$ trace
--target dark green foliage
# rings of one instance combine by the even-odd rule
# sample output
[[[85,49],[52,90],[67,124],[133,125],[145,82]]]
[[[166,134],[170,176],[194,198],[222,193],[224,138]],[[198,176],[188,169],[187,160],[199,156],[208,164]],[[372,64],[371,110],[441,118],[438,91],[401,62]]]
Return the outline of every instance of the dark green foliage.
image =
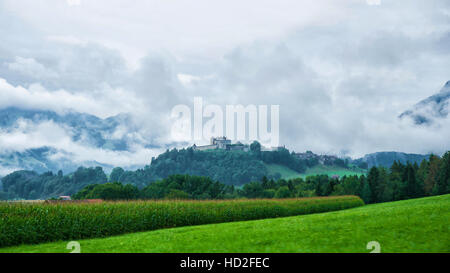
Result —
[[[403,178],[402,180],[404,181],[406,187],[405,188],[405,194],[406,198],[411,198],[418,197],[420,196],[418,187],[416,179],[415,169],[412,165],[408,163],[404,171]]]
[[[277,190],[275,194],[275,198],[287,198],[291,197],[291,192],[287,186],[283,186],[281,187]]]
[[[358,163],[357,166],[362,169],[368,169],[368,163],[363,161],[362,161]]]
[[[107,182],[107,178],[101,167],[91,168],[86,168],[80,167],[77,171],[70,175],[63,176],[62,172],[58,172],[56,175],[51,172],[47,172],[40,175],[31,171],[17,171],[2,178],[3,190],[8,199],[13,199],[17,198],[22,199],[43,199],[65,195],[70,195],[74,194],[84,187],[91,184],[101,184]]]
[[[190,149],[175,150],[175,149],[159,155],[145,171],[148,177],[157,178],[149,181],[154,181],[175,174],[185,174],[210,177],[212,179],[230,185],[242,185],[251,181],[259,180],[264,176],[268,174],[268,170],[263,163],[255,154],[241,151],[226,151],[222,150],[200,151],[194,151]]]
[[[338,210],[365,205],[360,198],[353,196],[340,197],[270,200],[265,199],[259,200],[209,201],[164,201],[108,202],[97,204],[75,204],[71,203],[61,204],[14,204],[0,203],[0,247],[24,244],[35,244],[45,242],[63,240],[78,240],[87,238],[104,237],[127,233],[174,227],[260,219],[290,216]]]
[[[380,191],[379,186],[380,188],[379,181],[379,171],[377,167],[372,167],[369,172],[368,177],[367,179],[371,194],[371,196],[370,203],[374,203],[377,202],[379,195]]]
[[[286,166],[298,172],[303,173],[306,169],[308,165],[307,166],[307,161],[301,160],[299,159],[289,152],[290,151],[284,148],[281,149],[277,151],[265,151],[261,152],[261,160],[268,164],[278,164]]]
[[[184,199],[223,199],[235,192],[234,187],[230,186],[214,181],[208,177],[204,177],[185,175],[172,175],[167,178],[153,183],[141,190],[140,197],[144,199],[157,199],[170,198],[171,195],[178,199],[182,197],[180,192],[186,193],[188,195],[183,195]],[[175,195],[176,193],[180,195]]]
[[[259,142],[255,141],[250,145],[250,150],[257,158],[261,158],[261,144]]]
[[[6,200],[7,200],[7,194],[5,192],[1,191],[0,192],[0,199],[1,201]]]
[[[372,194],[370,188],[370,187],[367,181],[363,181],[362,184],[362,188],[359,196],[362,198],[365,203],[370,203],[372,199]]]
[[[183,191],[175,189],[170,189],[169,193],[167,195],[166,193],[165,199],[172,200],[185,200],[190,199],[190,195],[187,193]]]
[[[396,160],[388,170],[383,167],[372,167],[367,177],[347,176],[339,178],[322,175],[286,180],[267,176],[267,169],[261,160],[257,159],[254,153],[258,151],[258,145],[254,143],[252,152],[213,150],[215,151],[195,151],[191,149],[168,151],[152,161],[152,165],[136,171],[126,171],[116,167],[110,175],[110,184],[101,187],[87,186],[93,184],[105,184],[107,180],[102,168],[80,168],[74,173],[69,175],[46,173],[39,175],[35,172],[23,171],[15,172],[3,178],[3,192],[0,198],[7,199],[21,198],[26,199],[51,198],[61,195],[72,195],[80,191],[75,197],[80,199],[99,198],[110,200],[137,199],[162,199],[166,198],[191,199],[271,198],[284,196],[299,197],[341,195],[358,195],[367,203],[378,203],[441,194],[450,193],[450,152],[446,153],[442,158],[432,155],[429,160],[423,160],[420,165],[407,163],[406,166]],[[261,156],[266,164],[274,161],[288,165],[300,162],[284,148],[275,152],[261,152]],[[215,178],[231,179],[231,185]],[[243,184],[241,189],[235,189],[233,183]],[[123,186],[114,182],[121,182],[130,186]],[[284,189],[280,191],[280,187],[287,187],[289,194]],[[172,172],[179,172],[179,175],[168,175]],[[122,193],[126,189],[128,193]]]
[[[115,200],[134,200],[139,198],[139,191],[137,187],[133,185],[129,184],[124,185],[120,183],[116,182],[117,183],[96,184],[87,186],[80,191],[76,194],[72,196],[72,199],[78,200],[85,199],[92,199]]]
[[[443,194],[448,193],[450,192],[450,151],[446,153],[445,153],[442,159],[442,162],[440,172],[438,179],[438,182],[436,186],[437,188],[436,192],[439,194]]]
[[[118,167],[117,167],[113,169],[110,175],[109,181],[112,182],[122,182],[122,176],[123,176],[125,172],[122,168]]]

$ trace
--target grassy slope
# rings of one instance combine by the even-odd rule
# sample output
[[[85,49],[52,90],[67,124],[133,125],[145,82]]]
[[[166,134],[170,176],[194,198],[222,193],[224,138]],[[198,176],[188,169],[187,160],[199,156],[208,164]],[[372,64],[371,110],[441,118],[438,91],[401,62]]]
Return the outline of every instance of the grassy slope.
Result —
[[[329,176],[337,175],[341,176],[348,175],[346,176],[353,175],[362,175],[366,173],[366,171],[362,169],[357,168],[349,169],[333,166],[318,165],[307,169],[305,173],[301,174],[285,166],[276,164],[265,164],[268,169],[269,174],[281,173],[283,179],[291,179],[299,177],[306,178],[307,176],[311,176],[316,175],[325,174]]]
[[[349,176],[352,175],[362,175],[366,173],[366,171],[362,169],[357,168],[349,169],[344,168],[335,166],[318,165],[311,168],[308,168],[304,174],[301,174],[301,177],[306,178],[304,177],[321,174],[325,174],[329,176],[338,175],[341,177],[345,175]]]
[[[301,177],[301,174],[285,166],[276,164],[265,164],[268,170],[269,174],[269,175],[273,175],[276,173],[280,173],[283,179],[291,179],[299,177]]]
[[[450,252],[450,233],[449,229],[450,211],[450,195],[371,205],[343,211],[283,218],[177,228],[124,235],[102,239],[84,240],[80,241],[82,252],[215,252],[360,252],[367,253],[366,244],[370,241],[378,241],[381,245],[381,252]],[[60,242],[31,246],[23,246],[1,249],[0,252],[69,252],[65,247],[67,242]]]

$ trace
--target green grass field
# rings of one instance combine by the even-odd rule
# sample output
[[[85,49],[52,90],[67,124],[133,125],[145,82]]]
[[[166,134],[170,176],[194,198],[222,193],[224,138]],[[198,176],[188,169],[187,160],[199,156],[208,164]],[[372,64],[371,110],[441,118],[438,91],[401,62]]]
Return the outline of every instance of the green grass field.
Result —
[[[41,203],[36,204],[32,203],[0,203],[0,247],[13,246],[23,244],[35,244],[63,240],[102,238],[129,233],[177,227],[252,220],[302,215],[346,209],[364,205],[363,201],[357,196],[336,196],[330,197],[297,198],[285,199],[245,199],[223,200],[161,200],[106,202],[94,204],[82,203],[57,203],[53,204]]]
[[[318,165],[311,168],[308,168],[305,173],[301,174],[300,173],[300,177],[305,178],[308,176],[319,175],[326,175],[330,176],[337,175],[341,177],[345,175],[348,176],[354,175],[358,175],[358,176],[366,174],[366,170],[361,169],[356,167],[348,169],[340,167],[334,166]]]
[[[334,175],[337,175],[341,177],[345,175],[347,176],[354,175],[358,175],[358,176],[366,174],[366,170],[355,167],[349,168],[350,169],[334,166],[318,165],[308,169],[303,173],[299,173],[285,166],[276,164],[265,164],[269,171],[269,175],[273,175],[276,173],[280,173],[283,179],[293,179],[298,177],[305,178],[309,176],[320,175],[327,175],[331,177]]]
[[[269,174],[269,175],[273,175],[277,173],[281,174],[281,177],[286,180],[301,177],[301,174],[285,166],[276,164],[265,164],[268,170]]]
[[[258,252],[353,252],[368,253],[366,246],[369,241],[379,241],[382,252],[450,252],[450,195],[425,198],[371,205],[341,211],[283,218],[227,223],[166,229],[148,232],[136,233],[102,239],[80,240],[82,253],[127,252],[143,252],[147,253],[166,252],[243,252],[247,253]],[[70,252],[66,248],[67,241],[46,244],[16,247],[0,249],[0,252],[32,252],[37,253]]]

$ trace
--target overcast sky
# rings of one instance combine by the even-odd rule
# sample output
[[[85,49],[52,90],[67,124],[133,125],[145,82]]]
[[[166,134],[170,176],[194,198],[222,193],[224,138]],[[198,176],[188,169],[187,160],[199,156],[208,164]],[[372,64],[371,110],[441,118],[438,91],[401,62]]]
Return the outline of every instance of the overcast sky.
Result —
[[[450,148],[450,119],[442,119],[430,126],[414,126],[411,121],[397,119],[398,115],[419,101],[439,91],[450,78],[450,1],[446,0],[280,0],[189,0],[152,0],[140,1],[118,0],[0,0],[0,108],[12,106],[61,112],[71,109],[104,117],[124,112],[132,114],[141,128],[142,137],[151,139],[158,145],[170,143],[170,111],[177,103],[191,105],[195,96],[201,96],[207,102],[221,105],[232,104],[280,105],[280,143],[296,151],[311,150],[318,153],[358,156],[373,152],[391,150],[414,153],[441,153]],[[14,142],[16,147],[29,148],[49,142],[46,126],[35,125],[21,134],[22,143]],[[112,158],[111,153],[77,148],[64,137],[50,140],[57,147],[83,153],[83,158]],[[128,154],[125,160],[141,163],[158,150],[146,153]],[[32,130],[45,130],[39,135]]]

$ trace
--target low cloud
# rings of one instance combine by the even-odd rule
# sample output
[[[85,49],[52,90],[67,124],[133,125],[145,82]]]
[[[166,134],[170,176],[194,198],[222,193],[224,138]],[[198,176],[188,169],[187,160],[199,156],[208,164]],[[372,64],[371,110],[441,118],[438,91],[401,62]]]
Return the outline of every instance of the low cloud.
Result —
[[[6,6],[17,11],[20,17],[10,15],[1,20],[14,22],[14,32],[2,33],[5,43],[0,44],[0,109],[11,106],[51,110],[61,113],[69,109],[105,118],[122,112],[131,114],[138,127],[135,138],[146,140],[136,143],[151,143],[159,146],[176,145],[169,137],[171,108],[178,104],[192,105],[194,97],[203,97],[205,103],[223,105],[231,104],[280,105],[280,141],[292,150],[358,156],[372,152],[387,150],[422,153],[441,153],[449,149],[449,118],[441,120],[429,128],[415,126],[411,121],[397,119],[398,115],[419,101],[439,91],[443,84],[449,80],[450,52],[447,45],[450,38],[450,3],[444,0],[418,1],[381,1],[380,5],[368,5],[365,0],[351,0],[338,5],[336,1],[328,1],[330,8],[322,12],[316,1],[302,1],[298,9],[279,6],[281,10],[299,11],[306,16],[284,16],[282,21],[272,10],[258,9],[258,14],[271,14],[270,18],[260,17],[250,22],[247,29],[243,14],[236,15],[242,24],[231,24],[230,18],[211,19],[215,27],[211,27],[197,21],[178,26],[175,21],[168,23],[173,28],[163,28],[133,7],[123,12],[130,18],[137,19],[141,24],[130,24],[110,14],[116,14],[118,1],[105,6],[106,22],[111,25],[111,30],[98,29],[96,24],[86,27],[97,4],[85,1],[65,18],[51,18],[47,21],[36,18],[21,5],[9,0]],[[59,133],[61,128],[40,124],[34,130],[18,127],[15,132],[2,133],[3,147],[28,147],[48,144],[74,153],[79,160],[92,159],[109,163],[148,162],[153,150],[136,146],[129,152],[118,153],[94,148],[73,142],[64,128],[57,141],[44,131]],[[62,32],[51,22],[59,20],[64,21],[73,20],[66,31]],[[260,34],[258,27],[268,22],[279,22],[269,34],[266,27]],[[120,127],[113,135],[118,137],[127,134],[126,129]],[[155,9],[171,10],[169,4]],[[81,22],[74,14],[89,20]],[[39,27],[28,24],[37,20]]]
[[[32,84],[27,88],[20,86],[13,86],[4,79],[0,78],[0,108],[17,107],[28,109],[50,110],[61,114],[70,110],[79,112],[92,114],[103,118],[122,113],[139,111],[145,107],[138,98],[129,95],[129,93],[122,89],[114,89],[108,86],[104,86],[104,89],[98,90],[94,90],[90,93],[72,93],[65,90],[49,91],[38,83]]]
[[[92,147],[81,142],[73,140],[69,129],[49,121],[45,121],[38,123],[33,123],[27,120],[19,120],[14,128],[0,130],[0,153],[7,153],[12,151],[23,152],[30,149],[45,147],[51,147],[60,152],[52,154],[50,158],[56,160],[60,157],[66,157],[70,154],[70,159],[75,163],[91,162],[95,161],[116,166],[128,167],[138,165],[142,166],[150,163],[152,157],[162,152],[162,149],[151,149],[138,145],[133,145],[129,151],[114,151]]]

